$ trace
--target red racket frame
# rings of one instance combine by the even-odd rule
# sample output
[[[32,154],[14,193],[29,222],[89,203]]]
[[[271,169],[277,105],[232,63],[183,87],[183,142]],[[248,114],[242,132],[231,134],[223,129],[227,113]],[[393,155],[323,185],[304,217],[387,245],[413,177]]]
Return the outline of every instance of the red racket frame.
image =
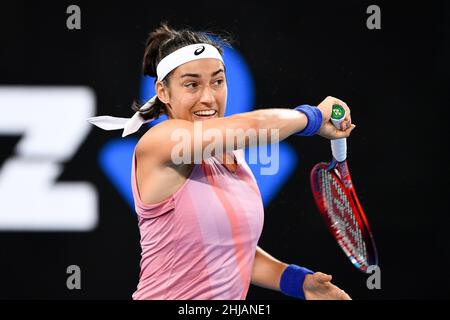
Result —
[[[356,194],[346,161],[340,162],[339,163],[334,160],[330,163],[321,162],[315,165],[311,171],[310,178],[312,192],[317,206],[330,232],[354,266],[363,272],[367,272],[368,265],[378,265],[378,255],[371,229]],[[322,189],[322,184],[319,173],[322,170],[327,171],[336,182],[345,195],[354,214],[357,225],[360,230],[367,254],[367,262],[361,262],[357,254],[351,251],[342,240],[337,229],[332,227],[333,222],[330,217]]]

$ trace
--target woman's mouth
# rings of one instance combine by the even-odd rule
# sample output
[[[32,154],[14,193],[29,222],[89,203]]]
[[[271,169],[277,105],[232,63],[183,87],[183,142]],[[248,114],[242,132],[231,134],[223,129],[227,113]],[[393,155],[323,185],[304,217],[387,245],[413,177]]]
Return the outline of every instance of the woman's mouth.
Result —
[[[208,110],[202,110],[194,112],[193,113],[195,119],[198,120],[202,120],[209,119],[217,117],[218,112],[217,111],[217,110],[210,109]]]

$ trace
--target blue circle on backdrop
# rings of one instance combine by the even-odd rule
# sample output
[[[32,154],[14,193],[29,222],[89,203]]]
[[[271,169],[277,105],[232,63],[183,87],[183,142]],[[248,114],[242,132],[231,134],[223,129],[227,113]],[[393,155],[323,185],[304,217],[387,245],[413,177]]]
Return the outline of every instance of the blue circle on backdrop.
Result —
[[[99,158],[100,167],[127,203],[134,209],[134,201],[132,191],[130,187],[132,158],[137,139],[133,136],[126,138],[112,139],[105,144],[100,151]],[[223,58],[227,69],[226,74],[228,86],[228,95],[225,116],[251,111],[254,104],[255,88],[251,73],[245,60],[237,50],[225,46]],[[277,152],[279,156],[271,159],[271,165],[278,168],[276,174],[270,175],[261,175],[261,169],[268,166],[263,166],[260,161],[252,164],[249,160],[250,149],[245,149],[245,156],[248,164],[254,175],[261,193],[264,205],[268,205],[294,171],[297,165],[297,156],[295,150],[286,142],[281,141],[278,145]],[[155,95],[154,78],[146,76],[142,78],[140,90],[140,99],[142,104]],[[163,115],[146,125],[150,127],[167,119],[167,115]],[[272,155],[273,148],[269,144],[267,154]]]

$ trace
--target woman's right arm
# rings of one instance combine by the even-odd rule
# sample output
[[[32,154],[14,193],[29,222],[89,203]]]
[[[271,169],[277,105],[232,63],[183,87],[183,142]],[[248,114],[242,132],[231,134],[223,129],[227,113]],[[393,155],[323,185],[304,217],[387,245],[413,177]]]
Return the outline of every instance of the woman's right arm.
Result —
[[[296,110],[280,108],[281,109],[261,109],[227,117],[210,119],[199,122],[194,122],[178,119],[171,119],[163,122],[149,129],[141,139],[137,147],[137,152],[146,156],[150,156],[160,163],[173,163],[176,156],[183,156],[193,162],[196,159],[215,155],[215,151],[222,152],[249,147],[256,144],[260,145],[279,142],[291,135],[303,130],[307,124],[307,117],[303,113]],[[335,138],[348,137],[354,126],[349,125],[350,117],[350,111],[343,101],[328,96],[318,107],[322,113],[323,122],[319,135],[323,135],[329,138]],[[347,109],[347,118],[342,127],[348,126],[347,130],[338,130],[330,123],[331,107],[335,103],[339,103]]]

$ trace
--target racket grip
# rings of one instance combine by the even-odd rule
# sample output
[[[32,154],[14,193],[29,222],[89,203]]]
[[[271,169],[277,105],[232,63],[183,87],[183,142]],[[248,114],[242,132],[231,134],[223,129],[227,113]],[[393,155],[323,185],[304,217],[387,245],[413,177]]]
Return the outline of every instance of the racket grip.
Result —
[[[333,157],[336,161],[341,162],[345,161],[347,156],[347,149],[346,138],[342,138],[342,139],[331,140],[331,145],[332,153]]]
[[[347,147],[346,138],[331,140],[331,144],[332,154],[334,159],[339,162],[345,161],[347,156]],[[341,106],[335,103],[332,107],[331,120],[333,124],[336,128],[341,129],[341,124],[345,117],[345,109]]]

